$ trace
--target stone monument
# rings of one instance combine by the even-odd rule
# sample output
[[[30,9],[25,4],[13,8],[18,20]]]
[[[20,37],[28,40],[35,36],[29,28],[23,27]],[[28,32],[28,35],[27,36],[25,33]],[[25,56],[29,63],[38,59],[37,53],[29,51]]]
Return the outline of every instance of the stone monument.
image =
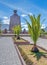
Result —
[[[14,10],[14,14],[11,16],[10,17],[10,23],[9,30],[12,31],[12,28],[16,25],[20,25],[21,26],[20,16],[18,16],[17,11],[18,10]]]

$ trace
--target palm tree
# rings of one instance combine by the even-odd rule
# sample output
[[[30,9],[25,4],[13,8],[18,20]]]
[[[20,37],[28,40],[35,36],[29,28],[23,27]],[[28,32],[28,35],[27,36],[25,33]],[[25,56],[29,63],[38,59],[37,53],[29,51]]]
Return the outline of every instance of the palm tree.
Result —
[[[39,52],[39,50],[36,45],[36,43],[40,35],[41,31],[41,30],[40,17],[41,16],[40,13],[37,17],[37,19],[35,16],[29,15],[29,17],[31,21],[31,23],[29,23],[29,22],[26,18],[25,21],[27,22],[28,30],[32,40],[33,40],[34,44],[32,50],[32,52]]]
[[[21,31],[21,26],[19,25],[15,26],[13,28],[14,33],[17,34],[17,39],[20,39],[20,36],[19,35]]]
[[[15,35],[16,38],[16,29],[15,25],[12,29]]]

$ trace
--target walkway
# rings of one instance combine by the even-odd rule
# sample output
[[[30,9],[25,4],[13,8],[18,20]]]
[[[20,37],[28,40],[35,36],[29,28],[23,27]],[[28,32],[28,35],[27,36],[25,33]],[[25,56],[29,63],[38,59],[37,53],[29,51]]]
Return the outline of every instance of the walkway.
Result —
[[[11,37],[1,37],[0,40],[0,65],[22,65],[18,55],[13,43],[13,41]]]
[[[37,42],[37,45],[41,47],[42,47],[47,50],[47,39],[45,39],[39,38]],[[33,43],[32,39],[29,37],[21,37],[24,39],[29,41],[31,45]]]

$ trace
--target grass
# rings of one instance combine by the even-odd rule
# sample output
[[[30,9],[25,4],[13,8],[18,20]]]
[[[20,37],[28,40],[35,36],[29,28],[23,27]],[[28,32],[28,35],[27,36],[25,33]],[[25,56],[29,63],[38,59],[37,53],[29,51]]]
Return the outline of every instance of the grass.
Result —
[[[28,64],[26,65],[47,65],[47,52],[42,49],[38,48],[40,52],[36,53],[31,52],[31,50],[33,46],[34,45],[20,45],[18,46],[21,53],[21,54],[23,57],[25,53],[25,55],[28,57],[28,61],[26,62],[27,59],[24,61]],[[31,64],[28,63],[29,60],[31,63]],[[23,55],[23,51],[24,53]],[[24,57],[24,58],[25,58],[26,57]],[[20,50],[20,49],[21,49],[21,50]],[[21,51],[22,50],[22,52]]]
[[[18,41],[15,37],[15,41],[18,42],[24,42],[26,41],[21,38],[20,41],[19,39]]]
[[[20,39],[20,40],[15,37],[13,37],[13,40],[16,42],[27,42],[27,41],[21,38]]]

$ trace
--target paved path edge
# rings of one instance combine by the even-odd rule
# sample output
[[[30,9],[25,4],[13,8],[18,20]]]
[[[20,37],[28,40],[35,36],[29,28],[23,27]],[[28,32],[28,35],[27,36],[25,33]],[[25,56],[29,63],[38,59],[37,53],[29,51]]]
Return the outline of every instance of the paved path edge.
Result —
[[[21,54],[16,44],[15,43],[15,47],[18,55],[22,64],[22,65],[26,65],[26,64],[22,56],[21,55]]]
[[[47,52],[47,50],[42,47],[37,45],[37,47],[38,47]]]

